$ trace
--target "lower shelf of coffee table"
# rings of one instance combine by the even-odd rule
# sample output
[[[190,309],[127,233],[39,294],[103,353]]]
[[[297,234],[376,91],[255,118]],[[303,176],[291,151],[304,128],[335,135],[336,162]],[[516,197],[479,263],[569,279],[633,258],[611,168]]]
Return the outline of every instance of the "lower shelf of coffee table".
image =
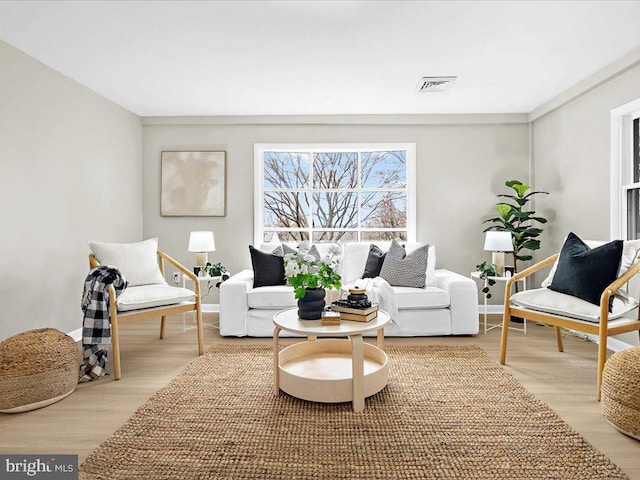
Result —
[[[339,339],[321,339],[314,341],[308,341],[295,344],[281,350],[279,354],[279,381],[281,390],[297,398],[322,403],[336,403],[353,401],[352,350],[351,341]],[[388,358],[385,352],[375,346],[365,343],[363,347],[364,359],[364,396],[368,397],[382,390],[388,384]]]

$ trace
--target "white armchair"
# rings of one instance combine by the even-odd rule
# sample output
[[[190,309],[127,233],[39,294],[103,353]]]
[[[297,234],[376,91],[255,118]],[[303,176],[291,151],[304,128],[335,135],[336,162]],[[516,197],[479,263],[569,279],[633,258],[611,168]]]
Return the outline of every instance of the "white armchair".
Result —
[[[112,265],[118,268],[130,285],[116,298],[114,286],[109,285],[109,306],[115,380],[121,379],[119,322],[126,319],[140,319],[161,317],[159,338],[164,339],[166,316],[191,311],[196,311],[198,346],[198,354],[202,355],[204,351],[201,308],[200,285],[195,275],[178,262],[157,248],[157,238],[141,242],[128,244],[89,242],[92,252],[89,256],[90,269],[102,264]],[[164,278],[164,265],[165,261],[192,280],[196,291],[168,285]]]

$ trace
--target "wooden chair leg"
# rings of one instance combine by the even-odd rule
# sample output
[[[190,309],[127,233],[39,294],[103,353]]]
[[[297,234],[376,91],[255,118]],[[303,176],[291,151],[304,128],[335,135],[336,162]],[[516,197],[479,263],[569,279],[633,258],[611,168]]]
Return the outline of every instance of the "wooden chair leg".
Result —
[[[607,328],[601,326],[599,338],[598,353],[597,378],[597,400],[599,401],[601,397],[601,389],[604,366],[606,361],[607,353],[607,343],[608,335]]]
[[[562,338],[561,327],[555,326],[555,331],[558,349],[559,352],[564,352],[563,342]]]
[[[165,327],[166,317],[164,316],[161,317],[161,321],[159,337],[161,339],[165,338],[164,337],[165,331]]]
[[[115,289],[114,289],[113,285],[109,285],[108,289],[109,293],[109,309],[111,329],[111,339],[113,347],[114,376],[115,380],[119,380],[121,377],[120,356],[119,335],[118,320]]]
[[[120,347],[119,344],[119,334],[118,321],[117,314],[111,314],[111,328],[113,351],[114,373],[115,380],[119,380],[121,377]]]
[[[598,360],[597,384],[597,400],[599,401],[601,397],[601,389],[604,366],[606,361],[606,341],[604,346],[599,345]]]
[[[198,349],[199,355],[203,355],[204,351],[203,334],[202,317],[201,305],[199,299],[198,299],[196,307],[197,326],[198,344]]]
[[[507,304],[508,300],[505,303],[505,307],[503,317],[502,330],[501,341],[500,360],[500,364],[504,365],[506,361],[506,355],[509,325],[510,320],[511,316],[510,314],[510,310]]]

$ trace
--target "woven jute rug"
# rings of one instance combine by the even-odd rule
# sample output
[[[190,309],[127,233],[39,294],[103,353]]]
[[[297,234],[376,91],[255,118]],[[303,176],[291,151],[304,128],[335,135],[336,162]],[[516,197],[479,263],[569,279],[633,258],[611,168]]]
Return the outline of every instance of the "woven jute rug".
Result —
[[[627,478],[619,468],[591,446],[546,405],[535,399],[510,375],[476,346],[387,346],[390,363],[388,387],[368,399],[363,413],[354,413],[351,404],[316,404],[284,395],[274,396],[272,347],[266,346],[232,346],[220,345],[193,361],[182,373],[143,405],[125,425],[90,455],[80,468],[80,479],[393,479],[600,479]]]

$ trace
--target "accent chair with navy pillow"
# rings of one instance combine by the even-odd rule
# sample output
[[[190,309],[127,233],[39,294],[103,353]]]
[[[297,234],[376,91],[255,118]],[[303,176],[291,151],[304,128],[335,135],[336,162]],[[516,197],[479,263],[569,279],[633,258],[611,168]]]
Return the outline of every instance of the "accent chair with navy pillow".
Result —
[[[564,351],[562,328],[584,333],[598,340],[598,348],[596,394],[600,398],[603,373],[607,355],[607,337],[634,331],[640,331],[640,322],[637,311],[639,301],[625,291],[630,280],[640,272],[638,257],[640,253],[640,244],[636,241],[615,240],[610,242],[583,241],[571,231],[566,238],[559,254],[552,255],[508,279],[505,289],[505,299],[501,338],[500,363],[505,365],[510,318],[517,317],[553,326],[555,330],[557,347],[560,352]],[[551,272],[540,288],[512,293],[515,283],[553,265]]]

